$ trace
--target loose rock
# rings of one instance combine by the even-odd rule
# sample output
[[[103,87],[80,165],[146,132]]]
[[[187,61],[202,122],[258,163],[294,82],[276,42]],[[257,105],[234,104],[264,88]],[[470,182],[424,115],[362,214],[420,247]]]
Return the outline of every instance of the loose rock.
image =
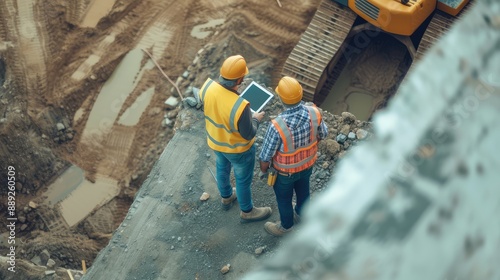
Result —
[[[55,262],[53,259],[49,259],[47,262],[47,267],[50,268],[54,267],[56,263]]]
[[[162,122],[162,126],[165,127],[173,127],[174,123],[175,122],[167,118],[165,118]]]
[[[30,208],[35,209],[39,206],[35,203],[36,202],[30,201],[28,205]]]
[[[337,154],[340,150],[340,146],[339,143],[332,139],[327,139],[326,141],[325,139],[326,150],[328,154],[333,155]]]
[[[44,249],[40,254],[39,256],[41,261],[42,266],[43,265],[46,265],[47,263],[50,258],[50,254],[47,249]]]
[[[228,271],[229,273],[230,267],[232,265],[228,264],[224,266],[223,266],[220,271],[221,271],[222,274],[226,274]]]
[[[201,195],[200,199],[201,201],[205,201],[209,199],[210,195],[206,192],[205,192]]]
[[[255,249],[255,254],[257,255],[261,255],[263,253],[267,246],[262,246]]]
[[[192,107],[196,107],[198,104],[198,103],[195,97],[188,97],[184,99],[184,101],[188,106]]]
[[[165,102],[165,106],[166,104],[167,109],[174,109],[179,103],[179,102],[178,98],[174,97],[170,96],[172,97],[169,97]]]
[[[339,134],[338,136],[337,134],[336,140],[339,144],[343,144],[347,139],[347,136],[343,134]]]
[[[346,135],[348,135],[351,129],[350,125],[346,124],[344,124],[341,128],[340,133]]]
[[[57,123],[56,126],[58,131],[61,131],[65,129],[65,127],[63,123]]]
[[[32,258],[31,261],[33,263],[40,266],[42,265],[41,262],[40,257],[38,256],[36,256]]]
[[[341,113],[341,115],[342,118],[344,123],[346,123],[350,124],[356,122],[357,119],[356,118],[352,113],[348,112],[345,112]]]
[[[356,131],[356,135],[357,139],[361,139],[359,140],[366,138],[368,136],[368,132],[366,130],[362,129],[359,129]]]

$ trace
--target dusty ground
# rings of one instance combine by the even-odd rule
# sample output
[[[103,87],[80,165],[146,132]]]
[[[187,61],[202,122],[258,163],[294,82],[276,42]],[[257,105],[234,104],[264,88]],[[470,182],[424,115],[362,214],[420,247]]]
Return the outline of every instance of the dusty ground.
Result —
[[[165,112],[164,100],[177,93],[156,68],[146,71],[138,85],[118,109],[121,115],[147,87],[155,85],[155,93],[146,112],[135,127],[126,127],[113,123],[110,131],[92,139],[81,139],[91,110],[104,83],[111,75],[122,58],[132,49],[142,48],[150,51],[167,74],[175,80],[188,69],[199,50],[208,44],[216,47],[210,55],[203,56],[205,68],[199,69],[191,82],[199,84],[210,75],[216,72],[224,57],[239,52],[246,57],[252,70],[250,77],[259,78],[259,82],[270,84],[277,82],[284,61],[306,27],[319,1],[282,1],[283,7],[272,1],[115,1],[71,1],[22,1],[9,0],[0,2],[0,153],[2,157],[1,170],[7,170],[8,165],[16,168],[16,215],[24,217],[17,222],[17,257],[30,260],[44,249],[48,250],[58,266],[80,268],[82,258],[90,265],[97,252],[108,242],[110,234],[122,221],[134,195],[174,132],[174,127],[162,126]],[[83,169],[88,180],[94,181],[101,175],[116,181],[121,190],[120,194],[76,226],[52,233],[40,217],[39,206],[29,207],[28,202],[43,203],[41,195],[49,184],[72,163]],[[208,21],[222,19],[224,23],[216,27],[198,27]],[[6,199],[1,200],[1,214],[6,215]],[[1,186],[7,186],[7,177],[1,174]],[[6,254],[6,243],[1,244],[1,253]],[[58,122],[65,126],[62,130],[57,129]],[[191,35],[193,30],[198,32],[198,38]],[[6,188],[2,187],[2,198],[6,193]],[[187,83],[181,81],[181,91]]]

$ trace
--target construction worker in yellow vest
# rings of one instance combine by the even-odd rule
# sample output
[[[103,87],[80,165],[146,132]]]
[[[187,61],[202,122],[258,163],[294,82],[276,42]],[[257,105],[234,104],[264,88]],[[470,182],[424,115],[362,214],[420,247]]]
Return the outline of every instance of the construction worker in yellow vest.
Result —
[[[266,174],[271,166],[277,171],[277,177],[273,187],[276,197],[281,221],[275,223],[267,221],[264,226],[267,232],[275,236],[281,236],[292,230],[293,225],[300,220],[300,215],[304,205],[309,200],[310,184],[310,178],[314,164],[317,158],[318,142],[327,136],[328,130],[318,109],[314,106],[307,106],[301,101],[303,95],[302,86],[293,78],[285,76],[279,82],[275,90],[285,108],[283,112],[273,119],[267,130],[259,157],[260,161],[260,170]],[[292,202],[294,191],[296,195],[296,204],[294,209]]]
[[[214,152],[216,156],[216,172],[217,184],[222,200],[223,209],[228,210],[236,199],[239,201],[240,211],[240,219],[242,223],[258,221],[266,219],[273,213],[270,207],[254,207],[252,199],[251,186],[254,171],[256,154],[254,144],[256,133],[260,122],[264,116],[264,112],[252,114],[248,101],[239,96],[237,89],[244,77],[249,72],[244,58],[240,55],[235,55],[227,58],[223,63],[220,69],[220,75],[217,81],[208,78],[199,91],[200,99],[203,102],[208,145]],[[234,168],[234,175],[236,183],[236,189],[231,188],[230,177],[231,168]]]

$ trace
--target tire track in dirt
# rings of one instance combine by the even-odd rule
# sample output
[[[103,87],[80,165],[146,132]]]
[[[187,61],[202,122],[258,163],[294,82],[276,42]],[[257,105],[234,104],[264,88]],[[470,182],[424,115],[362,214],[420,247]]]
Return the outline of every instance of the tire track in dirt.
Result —
[[[130,29],[136,28],[135,38],[139,38],[136,42],[136,48],[143,48],[147,49],[152,48],[156,57],[162,58],[167,49],[174,49],[174,52],[182,52],[190,33],[186,31],[188,27],[179,25],[174,23],[184,20],[189,2],[185,2],[184,5],[177,5],[175,9],[168,9],[169,3],[161,2],[155,6],[150,7],[150,11],[142,11],[138,12],[137,9],[143,9],[139,6],[134,7],[135,13],[140,14],[150,13],[151,17],[147,22],[141,22],[142,25],[138,29],[134,17],[130,18],[126,15],[117,23],[110,28],[111,34],[117,38],[122,35],[117,32],[128,33]],[[94,176],[104,176],[122,181],[125,185],[129,184],[131,168],[128,164],[132,152],[131,149],[134,143],[137,128],[122,126],[114,124],[110,132],[106,135],[104,140],[100,142],[102,146],[102,159],[97,164]],[[97,61],[100,54],[105,54],[112,50],[118,42],[113,41],[106,45],[101,40],[101,45],[84,61],[72,75],[73,79],[77,82],[85,80],[93,70],[91,62],[98,66],[102,63]],[[97,228],[104,228],[109,225],[102,223],[102,217],[96,217],[94,223]],[[150,72],[153,74],[145,73],[141,80],[147,80],[158,76],[158,72]],[[140,85],[137,85],[129,99],[141,92]],[[170,44],[170,40],[174,34],[181,34],[181,36],[176,38],[175,44]],[[125,110],[126,104],[121,107],[121,111]],[[172,65],[172,61],[162,61]],[[180,62],[185,57],[179,57]],[[128,13],[133,14],[132,10]]]
[[[267,42],[278,41],[275,43],[279,43],[279,41],[294,40],[300,36],[300,32],[295,31],[294,28],[289,28],[281,22],[275,18],[278,14],[273,13],[270,11],[261,11],[259,10],[254,12],[237,12],[234,16],[239,16],[244,17],[245,25],[250,27],[249,30],[251,30],[251,35],[256,34],[259,36],[264,38],[263,42]],[[284,22],[293,26],[295,22],[289,19]]]
[[[43,25],[37,25],[35,18],[35,1],[31,0],[21,1],[7,0],[3,2],[5,12],[2,14],[9,17],[5,19],[6,28],[3,32],[8,34],[3,36],[11,38],[14,46],[13,54],[15,63],[9,66],[13,71],[13,76],[27,92],[44,92],[46,88],[46,77],[45,50],[44,39],[47,37]],[[39,98],[29,98],[27,103],[34,108],[33,103]]]
[[[51,92],[55,80],[50,77],[53,72],[55,63],[54,64],[55,58],[60,58],[62,47],[60,34],[62,26],[66,27],[71,24],[60,26],[62,25],[57,24],[53,24],[52,22],[58,22],[56,18],[63,10],[61,7],[57,7],[50,5],[37,5],[37,24],[44,27],[45,32],[43,32],[43,45],[45,45],[47,77],[47,90]],[[73,1],[67,1],[70,2],[75,2]]]
[[[172,58],[173,65],[180,65],[186,59],[184,55],[179,54],[186,54],[186,47],[188,47],[186,43],[189,35],[185,35],[189,33],[189,25],[185,24],[183,25],[176,25],[178,28],[176,34],[180,34],[179,35],[174,42],[174,46],[172,46],[172,52],[174,55]],[[183,5],[173,5],[175,8],[163,15],[169,19],[174,22],[182,22],[187,20],[188,10],[189,12],[189,7],[193,5],[194,0],[183,1]]]
[[[184,10],[188,2],[184,5],[176,6],[176,9],[168,9],[169,2],[160,1],[153,5],[138,5],[126,15],[116,24],[110,28],[111,35],[108,36],[120,37],[119,32],[124,33],[128,33],[131,28],[137,29],[135,38],[141,38],[137,40],[137,47],[148,49],[154,47],[156,57],[162,57],[172,35],[175,31],[169,30],[169,24],[172,17],[182,16],[180,12]],[[113,124],[110,132],[102,143],[105,153],[102,160],[97,167],[96,174],[105,175],[118,180],[131,177],[126,174],[130,172],[130,168],[127,164],[135,137],[136,127],[127,127]],[[103,55],[109,52],[115,45],[121,43],[116,41],[106,43],[105,39],[92,55],[73,73],[72,77],[78,80],[82,80],[92,72],[92,64],[99,65],[97,61]],[[151,15],[150,20],[141,22],[143,26],[137,27],[137,20],[133,15],[136,14],[147,14]],[[145,73],[141,80],[149,80],[148,73]],[[141,89],[135,88],[133,94],[140,94]],[[159,42],[157,35],[160,35],[161,40]],[[125,104],[120,110],[124,111]]]
[[[36,118],[43,109],[46,101],[44,92],[47,92],[48,85],[47,76],[47,67],[46,60],[50,52],[48,44],[49,40],[46,28],[46,18],[43,12],[40,11],[39,4],[35,1],[7,0],[2,2],[2,18],[4,18],[4,35],[9,42],[6,54],[6,60],[10,74],[9,76],[17,87],[16,94],[27,96],[25,102],[20,106],[22,111],[26,111],[29,116]]]
[[[112,33],[104,38],[98,45],[95,50],[76,70],[70,77],[77,82],[79,82],[88,77],[91,73],[94,65],[98,64],[101,58],[101,57],[105,56],[108,51],[110,46],[112,45],[116,38],[116,34]],[[60,99],[65,96],[59,96]]]
[[[130,50],[130,46],[134,41],[141,29],[150,24],[150,21],[146,21],[135,15],[145,13],[154,14],[154,6],[150,7],[149,2],[143,2],[138,4],[133,3],[126,7],[123,12],[118,15],[112,13],[106,21],[109,21],[116,17],[116,22],[108,22],[103,28],[103,32],[94,41],[89,43],[89,45],[79,49],[79,53],[72,55],[77,58],[66,68],[71,69],[78,69],[73,71],[64,71],[58,80],[57,88],[65,88],[64,92],[58,92],[56,98],[60,99],[73,94],[83,87],[83,83],[94,73],[109,73],[113,69],[106,69],[114,62]]]
[[[5,51],[11,44],[8,39],[7,34],[7,22],[5,22],[5,18],[1,17],[3,18],[0,18],[0,51]],[[0,2],[0,13],[1,11],[3,15],[4,14],[6,13],[2,11],[6,9],[4,5],[6,4],[2,2]]]
[[[97,174],[105,174],[110,177],[119,180],[124,178],[129,171],[127,164],[130,151],[135,135],[135,128],[115,125],[106,137],[106,141],[104,143],[104,147],[106,155],[97,168]]]
[[[156,60],[160,59],[163,55],[167,47],[170,42],[174,32],[173,28],[169,26],[168,22],[155,21],[152,25],[144,35],[135,48],[144,49],[151,49],[150,53],[151,53]]]
[[[281,8],[275,3],[264,3],[260,1],[254,1],[250,2],[246,2],[236,9],[232,9],[227,17],[228,21],[223,25],[223,34],[219,36],[223,38],[228,37],[227,33],[250,46],[252,50],[256,51],[261,54],[260,58],[267,57],[272,62],[268,65],[273,68],[271,79],[271,83],[275,85],[281,76],[281,69],[285,63],[287,57],[300,38],[306,28],[308,23],[312,17],[305,16],[313,13],[317,8],[319,1],[294,1],[285,5]]]
[[[99,71],[95,68],[103,67],[104,60],[109,60],[109,53],[114,53],[121,49],[125,52],[129,50],[125,48],[128,44],[124,44],[124,42],[116,39],[125,37],[133,41],[139,31],[146,28],[142,26],[138,26],[138,20],[135,14],[151,14],[151,12],[158,11],[165,7],[152,6],[145,4],[140,4],[131,8],[116,24],[112,25],[107,36],[97,44],[98,45],[90,55],[79,66],[76,71],[71,74],[73,86],[76,87],[94,72]],[[128,169],[126,165],[130,147],[135,135],[134,128],[125,128],[117,126],[113,124],[111,131],[102,142],[104,154],[103,159],[99,164],[97,168],[97,174],[101,174],[120,179],[117,174],[122,174],[124,169]],[[83,114],[87,119],[91,108],[79,108],[88,114]],[[151,21],[142,21],[141,24],[147,26],[151,24]],[[84,149],[88,146],[84,144],[81,148]],[[79,161],[85,159],[77,159]]]
[[[35,0],[17,0],[17,11],[18,15],[16,19],[20,28],[17,32],[17,36],[20,40],[18,45],[23,52],[23,59],[21,63],[29,76],[26,77],[29,91],[36,90],[46,91],[46,76],[45,53],[45,47],[41,41],[45,37],[43,27],[37,27],[34,14],[35,4]],[[32,74],[36,79],[31,78]],[[10,2],[12,5],[16,5],[14,3]]]
[[[74,25],[79,25],[82,20],[83,17],[86,13],[89,7],[91,0],[85,0],[83,1],[65,1],[63,5],[67,5],[66,10],[65,8],[66,14],[66,21]]]
[[[145,21],[135,15],[140,14],[157,14],[166,8],[167,3],[161,2],[161,5],[152,6],[147,4],[133,6],[126,10],[126,14],[115,16],[117,23],[107,23],[110,27],[89,46],[83,47],[80,52],[88,54],[76,61],[67,69],[76,69],[65,74],[66,78],[59,79],[60,87],[67,90],[59,91],[58,100],[68,96],[73,96],[93,74],[107,68],[109,64],[127,52],[137,39],[150,25],[154,26],[154,16]],[[87,170],[89,178],[93,178],[100,182],[104,181],[109,182],[101,187],[112,190],[124,183],[128,185],[130,168],[127,164],[132,144],[135,138],[136,127],[129,127],[113,125],[109,133],[99,140],[95,143],[101,152],[93,170]],[[84,141],[79,143],[74,154],[68,156],[70,161],[78,164],[87,161],[86,150],[95,146]],[[80,107],[82,113],[82,125],[86,122],[94,102],[84,104],[87,108]],[[96,205],[96,209],[100,208],[106,202],[115,198],[119,193],[119,191],[106,197]],[[113,222],[115,227],[120,221]]]
[[[174,22],[180,20],[185,16],[186,7],[191,3],[187,1],[182,5],[174,5],[175,8],[169,8],[171,3],[160,1],[154,6],[149,7],[150,11],[146,12],[151,15],[151,20],[145,23],[138,33],[137,47],[148,49],[153,47],[156,56],[160,58],[164,56],[164,52],[169,46],[170,39],[173,34],[187,34],[181,30],[172,29],[170,26],[175,26]],[[118,180],[125,178],[125,182],[129,180],[130,166],[127,165],[128,159],[131,155],[131,148],[134,141],[136,128],[117,125],[115,124],[110,133],[106,136],[106,140],[103,144],[106,155],[100,163],[97,169],[97,174],[104,174]],[[176,37],[176,48],[180,48],[183,44],[185,36]],[[127,25],[133,24],[133,22],[127,23],[127,16],[121,22],[121,28],[127,31]],[[146,72],[141,80],[148,80],[150,76]],[[138,85],[133,91],[140,94],[141,90]],[[157,76],[158,73],[153,72],[152,76]],[[161,38],[159,42],[157,38]]]
[[[192,1],[184,1],[180,4],[173,5],[173,1],[168,2],[162,1],[158,1],[155,5],[153,11],[157,11],[155,15],[151,17],[151,24],[145,26],[139,37],[140,39],[137,41],[136,48],[146,49],[152,49],[151,53],[155,59],[159,59],[163,56],[169,45],[174,34],[183,34],[175,23],[184,18],[186,11],[191,4]],[[186,37],[181,35],[176,37],[176,51],[178,51],[179,45],[182,45],[183,37]]]

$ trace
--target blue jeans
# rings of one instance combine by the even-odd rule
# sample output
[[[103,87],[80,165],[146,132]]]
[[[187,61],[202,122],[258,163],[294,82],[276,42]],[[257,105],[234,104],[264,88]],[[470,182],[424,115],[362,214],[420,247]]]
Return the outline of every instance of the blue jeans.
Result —
[[[308,201],[310,193],[310,177],[313,169],[312,167],[297,173],[295,173],[290,176],[285,176],[278,173],[277,179],[273,188],[275,193],[280,215],[281,225],[286,229],[293,227],[293,211],[294,211],[292,203],[293,193],[295,190],[296,200],[295,212],[300,216],[304,204]]]
[[[216,158],[216,168],[217,185],[221,196],[226,198],[232,196],[232,188],[230,184],[230,176],[231,168],[234,167],[234,175],[236,183],[236,193],[239,204],[242,211],[247,212],[251,211],[253,207],[253,203],[251,193],[251,185],[254,173],[255,159],[255,146],[253,145],[248,151],[241,153],[225,153],[217,151],[214,151]]]

